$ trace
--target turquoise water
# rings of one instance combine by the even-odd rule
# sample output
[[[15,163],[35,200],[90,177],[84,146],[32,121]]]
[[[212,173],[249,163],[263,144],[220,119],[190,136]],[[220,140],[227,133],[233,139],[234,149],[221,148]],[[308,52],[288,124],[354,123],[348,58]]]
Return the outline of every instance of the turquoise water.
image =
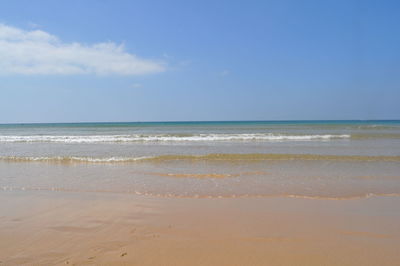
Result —
[[[147,194],[162,196],[205,197],[246,197],[283,195],[313,197],[338,198],[364,197],[370,195],[396,195],[400,193],[400,121],[273,121],[167,122],[104,123],[16,124],[0,125],[0,187],[6,190],[10,189],[23,190],[86,191]]]

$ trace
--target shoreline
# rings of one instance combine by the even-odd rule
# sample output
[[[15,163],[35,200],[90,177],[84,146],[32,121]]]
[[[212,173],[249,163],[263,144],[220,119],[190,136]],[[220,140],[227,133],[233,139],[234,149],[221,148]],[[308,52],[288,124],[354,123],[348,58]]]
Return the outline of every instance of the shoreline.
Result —
[[[55,193],[59,192],[66,193],[83,193],[96,194],[127,195],[155,198],[156,199],[217,199],[271,199],[278,198],[283,199],[287,198],[313,200],[343,201],[352,200],[358,200],[374,198],[389,198],[393,197],[395,198],[400,197],[400,193],[368,193],[364,195],[355,195],[331,197],[329,196],[316,195],[314,196],[310,195],[292,194],[275,194],[259,195],[255,194],[249,195],[216,195],[218,196],[210,195],[184,195],[162,194],[134,191],[90,190],[79,190],[60,188],[37,188],[13,187],[3,186],[0,191],[11,192],[29,192],[33,193],[40,192]]]

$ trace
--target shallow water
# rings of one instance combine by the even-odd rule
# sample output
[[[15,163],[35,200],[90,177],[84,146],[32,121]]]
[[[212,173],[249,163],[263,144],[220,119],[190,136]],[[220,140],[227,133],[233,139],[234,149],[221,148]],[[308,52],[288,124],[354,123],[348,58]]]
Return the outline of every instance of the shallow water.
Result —
[[[341,199],[346,198],[368,197],[374,195],[400,195],[400,121],[286,121],[280,122],[217,122],[117,123],[47,124],[12,125],[0,125],[0,187],[4,190],[38,190],[85,191],[146,194],[167,197],[261,197],[282,196]]]

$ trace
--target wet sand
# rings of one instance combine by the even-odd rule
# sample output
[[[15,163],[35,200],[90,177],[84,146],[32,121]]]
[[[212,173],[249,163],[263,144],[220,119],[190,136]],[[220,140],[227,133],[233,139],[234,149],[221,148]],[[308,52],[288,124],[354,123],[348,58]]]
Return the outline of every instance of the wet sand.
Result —
[[[400,197],[374,197],[365,199],[335,200],[288,198],[197,199],[161,198],[124,194],[33,191],[0,191],[0,265],[275,265],[400,265]]]

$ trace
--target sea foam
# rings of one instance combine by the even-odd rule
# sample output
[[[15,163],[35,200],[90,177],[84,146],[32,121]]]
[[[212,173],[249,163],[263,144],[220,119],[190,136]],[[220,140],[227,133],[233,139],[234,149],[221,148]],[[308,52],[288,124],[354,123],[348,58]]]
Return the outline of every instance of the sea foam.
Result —
[[[266,133],[255,133],[253,134],[195,134],[191,135],[167,134],[154,134],[142,135],[138,134],[128,135],[63,135],[26,135],[16,136],[0,135],[0,142],[6,143],[25,142],[40,142],[63,143],[92,143],[135,142],[203,142],[226,141],[319,141],[334,139],[348,139],[352,136],[347,134],[337,135],[328,134],[308,135],[290,135]]]

